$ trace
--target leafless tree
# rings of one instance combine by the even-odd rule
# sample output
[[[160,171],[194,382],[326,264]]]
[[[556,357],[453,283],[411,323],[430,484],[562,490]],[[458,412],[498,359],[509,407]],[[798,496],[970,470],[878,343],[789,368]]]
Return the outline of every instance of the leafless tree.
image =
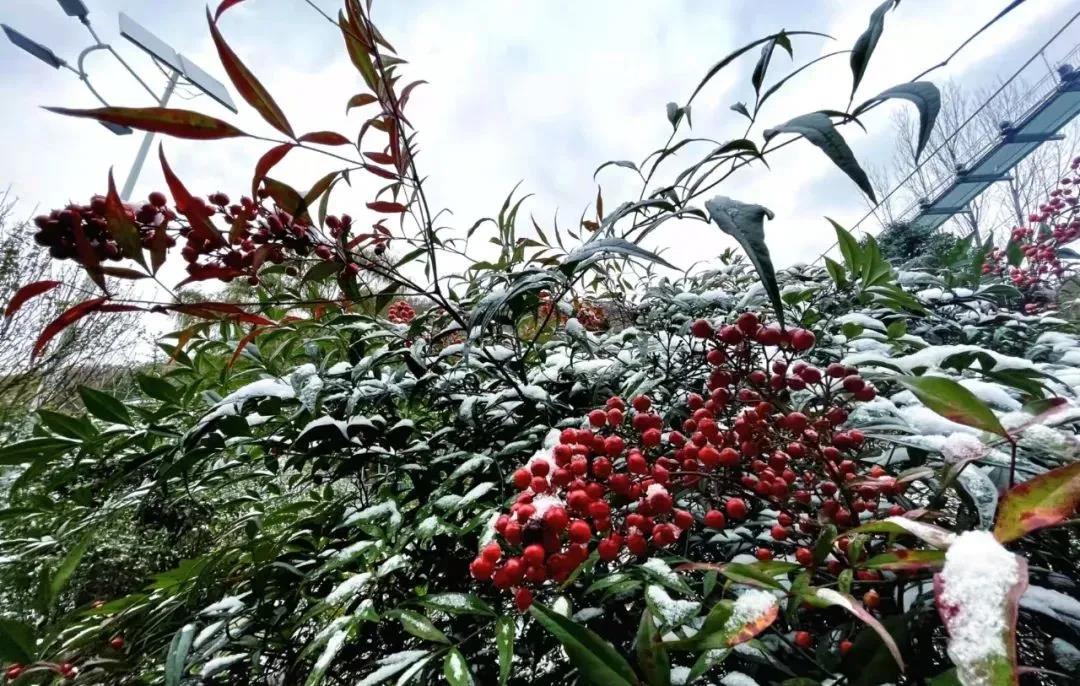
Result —
[[[15,201],[5,191],[0,197],[0,307],[6,307],[18,289],[27,284],[48,279],[61,281],[63,285],[27,302],[12,318],[0,320],[0,434],[19,430],[34,409],[41,407],[61,408],[77,403],[77,389],[80,384],[108,388],[130,377],[135,362],[148,361],[150,347],[137,316],[90,316],[67,328],[51,342],[43,355],[37,358],[30,357],[34,342],[43,329],[68,307],[87,298],[87,292],[93,287],[76,264],[51,259],[47,250],[36,244],[31,237],[34,230],[26,220],[17,218]]]
[[[922,199],[931,199],[954,178],[958,167],[969,164],[1000,137],[1003,122],[1014,123],[1043,96],[1055,79],[1049,78],[1035,84],[1018,80],[1010,83],[995,96],[996,89],[967,90],[953,81],[942,87],[942,105],[935,129],[919,164],[915,155],[919,121],[910,108],[898,110],[894,116],[895,147],[891,160],[883,167],[869,171],[879,198],[898,186],[900,188],[876,210],[877,219],[886,226],[911,217],[904,215]],[[994,184],[968,205],[969,212],[955,215],[942,229],[964,236],[975,233],[982,238],[991,237],[1001,240],[1012,227],[1026,222],[1026,218],[1067,171],[1069,163],[1080,150],[1080,122],[1075,121],[1065,127],[1063,140],[1044,143],[1010,172],[1011,179]]]

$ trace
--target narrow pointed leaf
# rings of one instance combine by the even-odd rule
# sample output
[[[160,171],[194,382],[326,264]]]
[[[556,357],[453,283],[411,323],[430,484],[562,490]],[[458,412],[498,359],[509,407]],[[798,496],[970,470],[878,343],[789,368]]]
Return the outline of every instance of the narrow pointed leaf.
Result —
[[[599,686],[620,686],[635,685],[639,682],[631,667],[612,645],[590,630],[538,603],[534,603],[530,609],[530,613],[534,618],[560,641],[583,680],[587,683]]]
[[[505,686],[510,676],[513,658],[513,650],[515,635],[515,618],[506,616],[502,616],[496,620],[495,629],[495,634],[499,665],[499,686]]]
[[[75,109],[52,107],[45,107],[48,111],[69,116],[94,119],[100,121],[157,133],[161,133],[187,139],[208,140],[247,136],[247,134],[228,123],[193,111],[158,107],[142,108],[108,107],[93,109]]]
[[[917,161],[930,138],[941,104],[940,91],[933,83],[926,81],[918,81],[898,85],[881,92],[858,107],[854,112],[856,116],[872,104],[889,99],[897,98],[910,101],[918,108],[920,123],[918,140],[915,157]]]
[[[17,291],[8,304],[5,310],[4,316],[8,318],[12,317],[26,302],[35,297],[51,290],[61,285],[61,281],[49,280],[43,280],[23,286]]]
[[[108,191],[106,196],[105,213],[108,231],[119,247],[123,256],[138,262],[145,270],[147,266],[143,253],[141,240],[138,229],[133,220],[129,218],[117,191],[111,168],[108,177]]]
[[[828,588],[815,589],[813,598],[807,597],[811,602],[816,601],[827,605],[841,607],[865,623],[878,634],[887,647],[900,669],[904,671],[904,664],[902,656],[896,642],[883,625],[860,604],[850,596]]]
[[[32,357],[39,357],[52,338],[66,328],[87,315],[99,309],[107,300],[106,298],[96,298],[78,304],[70,308],[61,314],[44,329],[35,342],[32,353]]]
[[[203,203],[197,202],[173,171],[165,157],[163,146],[159,146],[159,158],[166,181],[178,209],[189,221],[193,234],[217,247],[225,246],[225,242],[221,235],[213,225],[205,211]]]
[[[332,146],[348,145],[351,143],[348,138],[339,133],[331,131],[319,131],[305,134],[299,138],[300,141]]]
[[[291,138],[295,138],[292,128],[283,112],[266,89],[242,62],[223,38],[207,7],[207,18],[211,34],[223,66],[234,86],[243,98],[272,126]]]
[[[799,135],[823,151],[844,173],[848,175],[871,200],[877,200],[868,177],[857,161],[852,151],[835,127],[829,116],[820,112],[814,112],[796,117],[783,124],[764,131],[766,141],[781,133],[789,133]]]
[[[257,190],[271,169],[279,163],[295,146],[290,143],[284,143],[276,146],[267,151],[257,162],[252,180],[252,197],[257,197]]]
[[[764,219],[773,219],[774,215],[772,211],[760,205],[744,203],[725,196],[717,196],[706,202],[706,208],[710,216],[720,229],[737,240],[753,264],[770,299],[781,327],[784,323],[783,306],[774,268],[764,235]]]
[[[898,4],[900,0],[887,0],[877,7],[871,15],[867,29],[860,35],[853,47],[850,59],[850,65],[853,76],[852,95],[856,92],[865,72],[870,59],[883,31],[885,16],[888,11]]]

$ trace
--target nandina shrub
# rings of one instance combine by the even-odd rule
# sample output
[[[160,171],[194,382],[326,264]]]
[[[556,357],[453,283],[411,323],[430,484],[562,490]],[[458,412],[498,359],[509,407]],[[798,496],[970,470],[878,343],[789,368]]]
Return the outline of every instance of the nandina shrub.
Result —
[[[543,683],[662,684],[713,681],[899,683],[1012,683],[1020,665],[1066,671],[1068,651],[1047,655],[1047,639],[1069,635],[1046,601],[1072,589],[1061,581],[1076,553],[1075,366],[1080,342],[1072,325],[1048,313],[1010,311],[1016,292],[983,281],[979,251],[958,250],[968,265],[954,274],[896,274],[872,239],[861,244],[837,226],[842,260],[775,273],[763,237],[768,208],[707,193],[730,176],[801,137],[817,146],[872,199],[872,189],[839,131],[891,97],[919,106],[923,141],[935,122],[937,89],[925,80],[904,84],[851,107],[813,112],[723,145],[688,133],[692,102],[717,74],[742,55],[755,55],[753,107],[735,106],[754,126],[772,94],[801,68],[763,89],[775,53],[814,39],[808,31],[777,32],[738,49],[711,67],[683,105],[668,104],[672,139],[641,162],[605,163],[642,178],[640,198],[584,220],[576,227],[518,227],[523,199],[512,192],[494,217],[457,229],[439,224],[428,205],[406,105],[417,82],[401,87],[405,65],[372,21],[369,4],[348,0],[337,27],[364,87],[346,105],[369,113],[356,136],[322,131],[297,135],[282,109],[227,44],[218,24],[237,0],[227,0],[207,22],[234,88],[282,138],[257,160],[249,194],[194,196],[160,154],[169,191],[129,208],[114,191],[40,218],[38,239],[55,257],[79,263],[102,293],[74,306],[41,333],[37,350],[79,318],[142,309],[182,314],[196,321],[163,341],[170,364],[138,374],[139,393],[124,399],[83,388],[84,414],[42,413],[31,437],[0,448],[0,465],[19,465],[0,519],[4,608],[0,649],[12,681],[103,683]],[[737,239],[751,262],[729,250],[705,269],[673,279],[653,273],[667,261],[638,244],[672,218],[714,225]],[[185,263],[188,282],[245,282],[252,300],[129,302],[115,296],[115,279],[157,276],[168,258]],[[231,124],[190,111],[106,108],[63,112],[196,139],[247,136]],[[282,158],[321,151],[337,165],[303,193],[269,175]],[[329,192],[359,172],[388,183],[338,216],[328,213]],[[850,54],[854,96],[893,2],[880,6]],[[462,241],[491,225],[500,253],[476,258]],[[52,286],[38,282],[17,293],[7,316]],[[439,261],[449,253],[469,259],[464,274],[446,274]],[[669,173],[677,151],[695,155],[693,164]],[[973,592],[981,575],[994,581],[990,593]]]

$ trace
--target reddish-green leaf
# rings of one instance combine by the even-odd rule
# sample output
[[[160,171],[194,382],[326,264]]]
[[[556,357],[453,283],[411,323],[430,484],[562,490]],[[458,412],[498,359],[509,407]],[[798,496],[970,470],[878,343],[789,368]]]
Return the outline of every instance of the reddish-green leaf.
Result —
[[[74,227],[73,232],[75,239],[76,250],[79,258],[79,261],[90,278],[103,292],[108,292],[100,266],[100,261],[96,251],[91,245],[85,234],[83,226],[81,224]]]
[[[916,571],[940,568],[944,561],[945,552],[938,550],[920,550],[898,549],[893,551],[879,554],[872,557],[859,565],[869,569],[897,571]]]
[[[378,100],[374,95],[367,93],[361,93],[354,96],[348,101],[346,110],[347,112],[353,108],[362,106],[378,102]]]
[[[63,312],[44,329],[37,339],[33,347],[32,357],[38,357],[53,338],[66,328],[85,316],[97,310],[106,302],[108,298],[95,298],[78,304]]]
[[[370,50],[363,42],[356,23],[352,22],[339,12],[339,23],[351,61],[360,73],[368,87],[376,91],[379,79],[370,55]],[[354,14],[350,6],[350,15]]]
[[[402,213],[406,211],[406,206],[399,203],[386,201],[376,201],[372,202],[368,202],[367,207],[374,211],[384,213]]]
[[[102,266],[100,269],[104,275],[119,278],[133,280],[148,278],[149,274],[133,269],[123,267],[111,266]]]
[[[399,176],[393,172],[373,165],[366,164],[362,166],[364,170],[382,178],[390,180],[398,180]]]
[[[320,131],[306,134],[300,137],[300,141],[332,146],[349,145],[350,143],[349,139],[339,133],[331,131]]]
[[[137,262],[146,269],[146,263],[142,251],[142,244],[138,229],[134,222],[129,216],[117,192],[112,170],[110,169],[108,179],[108,191],[106,196],[105,215],[108,231],[121,250],[122,255]]]
[[[895,535],[906,534],[912,535],[937,548],[944,549],[949,547],[956,537],[952,532],[937,526],[920,522],[903,516],[892,516],[883,520],[867,523],[846,532],[848,536],[865,533],[882,533]]]
[[[178,209],[188,220],[192,230],[195,235],[217,247],[224,246],[225,242],[221,235],[213,225],[206,213],[204,204],[195,200],[187,189],[175,174],[169,165],[164,154],[163,146],[159,146],[159,155],[164,175]]]
[[[259,160],[256,165],[252,181],[252,197],[257,197],[257,190],[271,169],[279,163],[287,154],[291,150],[295,147],[293,144],[288,143],[275,146],[266,152]]]
[[[230,8],[244,1],[245,0],[223,0],[218,7],[215,13],[214,18],[215,22]]]
[[[247,346],[250,343],[259,335],[269,330],[272,327],[264,327],[254,326],[239,342],[226,366],[227,370],[231,368]]]
[[[247,68],[224,40],[207,7],[207,17],[212,37],[225,70],[233,84],[244,99],[272,126],[291,138],[295,138],[292,128],[281,109],[259,81]]]
[[[169,237],[164,224],[158,226],[154,229],[154,233],[151,239],[150,251],[152,272],[156,274],[165,261],[169,247]]]
[[[1016,486],[1007,492],[1000,502],[994,534],[1001,543],[1013,541],[1039,529],[1061,523],[1074,515],[1080,505],[1080,461],[1054,469]]]
[[[944,377],[930,376],[909,376],[899,378],[900,382],[912,392],[923,404],[936,413],[952,421],[1008,438],[1008,434],[992,410],[969,390],[955,381]]]
[[[250,313],[235,304],[217,302],[203,302],[197,303],[170,305],[167,309],[202,318],[211,319],[224,319],[249,323],[261,326],[275,325],[274,321],[260,315]]]
[[[244,132],[225,122],[203,114],[187,110],[156,107],[142,108],[108,107],[92,109],[77,109],[46,107],[48,111],[69,116],[94,119],[100,121],[183,138],[203,140],[219,139],[246,136]]]
[[[264,187],[271,197],[280,208],[292,215],[297,216],[303,216],[306,212],[306,205],[303,197],[293,188],[287,184],[267,176],[263,181]]]
[[[12,316],[28,301],[34,297],[53,289],[62,284],[60,281],[50,280],[43,280],[22,286],[15,294],[6,308],[4,316],[8,318]]]

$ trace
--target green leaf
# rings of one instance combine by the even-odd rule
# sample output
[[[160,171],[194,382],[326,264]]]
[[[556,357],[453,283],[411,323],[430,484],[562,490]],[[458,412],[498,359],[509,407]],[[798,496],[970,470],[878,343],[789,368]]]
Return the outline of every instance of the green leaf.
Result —
[[[503,686],[507,683],[512,667],[516,618],[509,616],[502,616],[497,619],[495,625],[495,634],[499,665],[499,685]]]
[[[904,99],[914,103],[919,111],[920,123],[918,141],[915,157],[917,161],[928,141],[941,106],[940,92],[933,83],[926,81],[917,81],[897,85],[882,92],[867,101],[856,108],[853,114],[857,115],[873,103],[895,98]]]
[[[426,617],[418,613],[407,610],[400,610],[398,613],[398,618],[407,632],[415,636],[424,640],[448,644],[450,643],[449,639]]]
[[[560,641],[584,681],[599,686],[614,686],[635,685],[639,682],[631,667],[612,645],[590,630],[538,603],[534,603],[530,608],[530,613],[534,618]]]
[[[474,682],[466,660],[459,650],[455,647],[450,649],[444,660],[444,674],[448,682],[452,686],[472,686]]]
[[[762,85],[775,48],[778,44],[788,52],[789,56],[793,56],[790,40],[782,30],[780,33],[766,43],[762,48],[760,57],[752,73],[751,80],[755,93],[759,93]]]
[[[0,447],[0,465],[18,465],[44,458],[51,458],[79,444],[62,438],[43,437],[28,439]]]
[[[195,634],[195,625],[189,624],[181,628],[173,637],[166,657],[165,670],[165,686],[179,686],[185,669],[186,662]]]
[[[666,651],[660,643],[653,617],[649,610],[645,610],[642,615],[635,641],[635,652],[639,665],[647,683],[651,686],[670,686],[670,665]]]
[[[1005,494],[999,505],[994,535],[1002,543],[1011,542],[1039,529],[1061,523],[1074,515],[1080,505],[1080,461],[1054,469],[1015,486]]]
[[[474,595],[461,593],[441,593],[427,596],[421,599],[422,604],[428,607],[452,614],[473,614],[494,616],[494,612],[490,606],[482,600]]]
[[[51,598],[55,599],[63,589],[89,547],[92,541],[91,533],[87,533],[69,550],[50,579],[49,586],[49,591]]]
[[[571,252],[564,260],[564,264],[573,265],[584,261],[592,257],[606,254],[640,258],[649,261],[658,263],[668,268],[675,269],[675,267],[659,256],[625,239],[619,238],[605,238],[592,241]]]
[[[789,133],[799,135],[823,151],[844,173],[848,175],[871,200],[876,202],[876,198],[869,178],[859,164],[850,148],[835,127],[829,116],[820,112],[814,112],[796,117],[783,124],[764,131],[765,139],[769,140],[781,133]]]
[[[84,418],[71,416],[63,413],[45,409],[39,409],[38,415],[43,425],[52,431],[64,437],[79,440],[86,440],[94,438],[97,433],[91,422]]]
[[[737,240],[749,257],[758,274],[774,308],[779,324],[783,327],[783,306],[775,272],[764,236],[764,221],[766,217],[772,219],[774,215],[771,210],[759,205],[744,203],[725,196],[717,196],[706,202],[706,208],[710,216],[720,229]]]
[[[136,374],[136,380],[141,391],[147,395],[162,402],[175,403],[178,401],[180,392],[177,388],[161,377],[152,376],[144,374]]]
[[[969,390],[955,381],[944,377],[930,376],[909,376],[898,378],[899,382],[907,388],[925,405],[936,413],[952,421],[986,431],[1008,439],[1009,435],[991,409]]]
[[[804,598],[804,600],[818,606],[832,606],[841,607],[865,623],[878,634],[901,669],[904,665],[900,651],[894,639],[879,621],[851,596],[826,588],[812,589]]]
[[[0,660],[9,663],[16,663],[27,664],[35,661],[36,655],[36,649],[33,626],[10,618],[0,618]]]
[[[852,50],[850,61],[853,77],[852,96],[855,93],[863,77],[872,54],[879,40],[884,27],[884,19],[887,12],[900,2],[898,0],[887,0],[877,7],[871,15],[867,29],[859,36]]]
[[[113,396],[105,392],[84,386],[80,386],[78,390],[84,404],[89,412],[95,416],[106,421],[132,426],[132,420],[124,404]]]

